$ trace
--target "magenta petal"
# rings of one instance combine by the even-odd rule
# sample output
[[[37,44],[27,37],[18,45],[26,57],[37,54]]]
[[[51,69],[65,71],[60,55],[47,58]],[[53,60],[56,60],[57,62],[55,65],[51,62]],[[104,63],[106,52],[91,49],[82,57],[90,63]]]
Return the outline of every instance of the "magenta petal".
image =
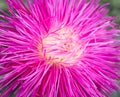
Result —
[[[109,16],[107,15],[108,9],[105,8],[109,4],[100,5],[100,0],[25,0],[25,2],[22,0],[6,0],[8,5],[9,14],[5,13],[4,11],[0,10],[0,48],[0,97],[9,97],[10,93],[14,93],[16,97],[108,97],[111,93],[120,89],[118,82],[120,75],[120,40],[115,39],[120,35],[120,31],[117,27],[117,25],[114,21],[116,17]]]

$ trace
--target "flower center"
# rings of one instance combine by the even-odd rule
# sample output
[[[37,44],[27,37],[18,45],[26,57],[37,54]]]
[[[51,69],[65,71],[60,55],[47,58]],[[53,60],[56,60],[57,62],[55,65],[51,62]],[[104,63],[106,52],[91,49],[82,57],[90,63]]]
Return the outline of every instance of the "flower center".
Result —
[[[73,64],[74,64],[80,56],[82,52],[81,53],[80,46],[78,38],[78,35],[71,30],[66,28],[67,29],[63,28],[65,29],[62,29],[53,33],[49,34],[46,38],[43,39],[43,50],[45,53],[45,57],[48,58],[46,59],[51,61],[49,62],[55,63],[70,64],[68,65]]]

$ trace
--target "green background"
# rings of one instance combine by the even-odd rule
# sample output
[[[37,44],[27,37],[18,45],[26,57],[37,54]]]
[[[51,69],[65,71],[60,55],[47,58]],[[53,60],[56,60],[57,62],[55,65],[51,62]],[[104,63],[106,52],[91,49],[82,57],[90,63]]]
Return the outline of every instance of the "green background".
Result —
[[[109,15],[116,16],[117,16],[116,22],[119,26],[120,28],[120,0],[101,0],[101,3],[104,3],[109,2],[111,4],[107,7],[110,9],[109,14]],[[0,9],[7,10],[7,4],[6,6],[5,0],[0,0]],[[116,93],[112,93],[114,94],[110,97],[120,97],[120,92]],[[14,97],[13,93],[12,95],[11,93],[11,97]]]
[[[120,0],[101,0],[101,3],[104,3],[109,2],[111,4],[107,7],[110,9],[109,14],[109,15],[116,16],[117,16],[116,22],[120,25]],[[7,6],[5,2],[5,0],[0,0],[0,9],[2,9],[7,10]],[[119,27],[120,27],[120,26],[119,25]]]

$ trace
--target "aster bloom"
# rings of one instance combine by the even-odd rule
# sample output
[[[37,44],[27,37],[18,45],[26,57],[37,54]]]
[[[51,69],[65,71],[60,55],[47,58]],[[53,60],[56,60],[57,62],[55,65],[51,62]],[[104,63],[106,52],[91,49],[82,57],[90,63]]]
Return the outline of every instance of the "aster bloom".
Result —
[[[106,15],[108,11],[105,7],[109,4],[100,5],[99,0],[26,0],[25,4],[22,0],[7,0],[9,14],[8,14],[1,10],[0,21],[0,91],[1,89],[0,96],[3,97],[9,97],[10,93],[14,93],[16,97],[104,97],[108,96],[114,91],[119,90],[118,79],[120,78],[119,69],[120,55],[119,42],[116,38],[119,34],[120,30],[119,30],[114,22],[114,17],[108,16]]]

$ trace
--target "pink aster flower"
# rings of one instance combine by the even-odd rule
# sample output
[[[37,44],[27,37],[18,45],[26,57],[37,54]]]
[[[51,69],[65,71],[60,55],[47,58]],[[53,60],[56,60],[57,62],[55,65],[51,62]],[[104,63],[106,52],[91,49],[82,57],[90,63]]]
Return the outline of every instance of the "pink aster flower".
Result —
[[[10,94],[13,93],[18,97],[106,97],[114,91],[119,90],[118,80],[120,77],[119,71],[120,69],[119,61],[120,62],[120,51],[119,44],[120,40],[115,39],[119,34],[120,30],[116,26],[114,22],[114,17],[108,16],[106,15],[108,11],[105,7],[109,4],[100,5],[99,0],[26,0],[26,3],[23,3],[23,0],[6,0],[9,7],[9,14],[1,11],[0,19],[1,17],[0,26],[0,91],[1,89],[0,96],[3,97],[9,97]]]

